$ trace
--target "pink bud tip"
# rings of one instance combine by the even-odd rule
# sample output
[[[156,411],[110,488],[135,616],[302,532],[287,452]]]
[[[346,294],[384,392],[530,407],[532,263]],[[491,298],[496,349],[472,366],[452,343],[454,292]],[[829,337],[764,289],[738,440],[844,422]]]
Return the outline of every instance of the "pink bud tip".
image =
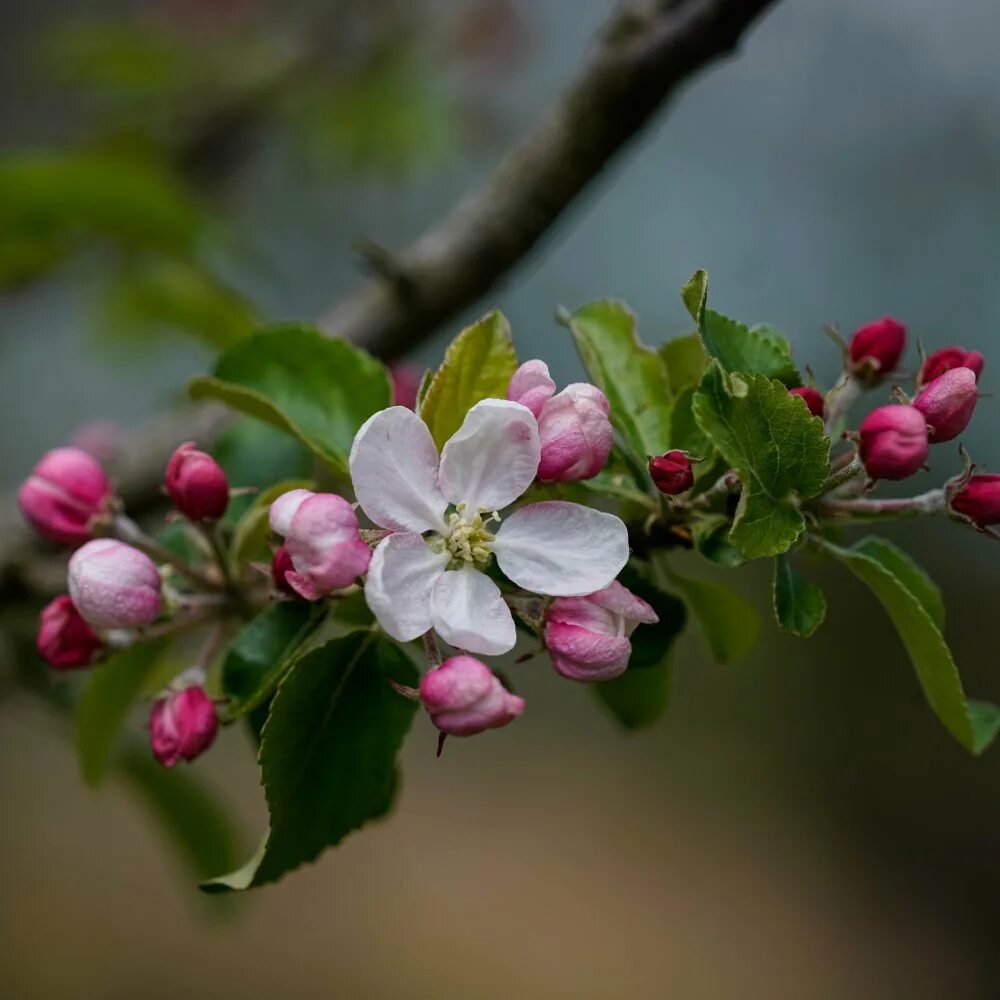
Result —
[[[550,376],[548,366],[540,359],[533,359],[522,364],[512,376],[507,392],[507,399],[519,403],[529,409],[537,419],[546,401],[555,394],[555,383]]]
[[[902,480],[917,472],[927,459],[929,450],[927,425],[922,413],[913,406],[897,405],[886,405],[871,412],[862,423],[860,429],[860,457],[871,479]]]
[[[951,501],[951,508],[981,527],[1000,524],[1000,474],[979,474],[971,477],[966,485]]]
[[[392,395],[393,405],[403,406],[415,411],[419,392],[426,370],[410,364],[403,363],[390,366],[389,370],[392,386]]]
[[[197,449],[194,442],[186,442],[177,448],[168,463],[165,475],[165,486],[177,510],[190,520],[197,521],[216,520],[224,514],[229,502],[229,484],[224,471],[210,455]]]
[[[110,484],[99,463],[90,455],[78,448],[66,447],[46,452],[19,490],[18,501],[21,512],[30,525],[44,538],[67,545],[80,545],[91,537],[90,522],[103,511],[111,495]]]
[[[929,383],[914,399],[913,406],[923,414],[929,428],[929,437],[932,442],[939,443],[952,440],[964,431],[970,422],[978,400],[978,390],[975,372],[965,366],[950,369]]]
[[[420,684],[420,698],[434,725],[442,732],[454,736],[468,736],[507,725],[523,712],[525,703],[523,699],[508,692],[485,664],[470,656],[458,655],[443,662],[440,666],[424,675]]]
[[[613,442],[613,430],[609,418],[609,404],[604,394],[594,386],[586,383],[577,383],[568,386],[545,402],[537,418],[541,451],[541,455],[537,476],[541,482],[569,482],[590,479],[599,473],[607,462]]]
[[[102,647],[101,639],[95,634],[77,610],[69,596],[63,594],[50,602],[41,612],[36,647],[40,655],[48,664],[57,669],[70,669],[88,666]]]
[[[655,623],[659,618],[650,605],[615,580],[607,588],[585,597],[557,598],[546,611],[545,641],[554,667],[563,677],[582,682],[605,681],[618,676],[626,670],[631,652],[630,636],[640,623]]]
[[[150,741],[153,754],[157,761],[165,767],[173,767],[181,758],[190,762],[210,747],[216,736],[218,729],[218,717],[215,705],[201,686],[193,685],[157,700],[153,705],[149,719]]]
[[[813,387],[806,386],[789,389],[790,395],[797,396],[802,399],[811,414],[816,417],[823,418],[825,413],[825,403],[823,395]]]
[[[288,573],[294,573],[294,565],[286,547],[282,544],[276,551],[272,560],[271,569],[272,578],[275,586],[278,591],[287,595],[295,597],[300,596],[287,580]]]
[[[678,495],[690,489],[694,483],[693,463],[687,453],[680,450],[671,450],[663,455],[648,459],[648,469],[655,486],[660,492],[670,496]]]
[[[136,628],[150,624],[159,614],[161,603],[160,593],[161,581],[155,564],[141,551],[115,539],[96,539],[85,544],[73,554],[69,562],[68,583],[73,603],[90,626],[97,629]]]
[[[852,336],[849,347],[849,356],[856,374],[874,381],[892,372],[898,365],[904,351],[906,342],[906,327],[891,317],[885,317],[861,326]]]
[[[919,373],[917,383],[919,387],[925,386],[948,371],[962,367],[970,369],[975,375],[977,382],[982,373],[985,363],[985,357],[977,351],[968,351],[956,346],[941,349],[929,355],[925,360]]]

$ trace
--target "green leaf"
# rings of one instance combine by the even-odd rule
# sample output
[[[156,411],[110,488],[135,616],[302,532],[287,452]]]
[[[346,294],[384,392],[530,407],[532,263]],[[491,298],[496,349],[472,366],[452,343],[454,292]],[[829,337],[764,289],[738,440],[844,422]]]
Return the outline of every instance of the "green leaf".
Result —
[[[920,597],[908,588],[914,578],[908,569],[902,578],[866,550],[871,548],[872,540],[866,540],[848,549],[818,538],[816,542],[820,549],[840,561],[870,588],[893,622],[914,666],[918,680],[931,708],[955,739],[973,753],[978,754],[992,741],[1000,724],[1000,710],[986,702],[977,702],[971,711],[967,702],[958,671],[946,642]],[[884,550],[877,546],[875,550],[884,554]]]
[[[775,555],[787,550],[803,532],[806,523],[798,507],[799,500],[811,498],[821,492],[827,476],[830,444],[824,433],[822,421],[810,414],[782,383],[762,375],[724,374],[717,361],[710,366],[693,401],[693,412],[699,425],[725,459],[739,473],[743,488],[729,539],[749,558]]]
[[[337,473],[347,473],[347,458],[356,432],[368,417],[391,404],[390,382],[385,368],[368,354],[340,340],[325,337],[316,330],[305,326],[281,326],[263,330],[237,343],[219,358],[213,376],[193,379],[189,389],[193,399],[213,398],[292,434]]]
[[[708,356],[697,333],[667,340],[659,349],[659,354],[664,364],[672,394],[676,396],[686,389],[696,387],[700,381],[708,364]]]
[[[687,617],[684,603],[655,584],[650,578],[650,571],[641,572],[639,567],[630,563],[619,575],[619,582],[651,605],[660,619],[656,624],[640,624],[631,636],[632,652],[629,662],[629,670],[640,670],[661,664],[670,654],[674,642],[684,629]]]
[[[241,869],[203,885],[210,891],[247,888],[275,881],[288,872],[308,862],[358,828],[390,811],[397,784],[395,757],[415,711],[415,703],[394,691],[389,681],[413,687],[419,678],[415,667],[399,647],[370,631],[353,633],[327,643],[300,658],[278,687],[264,731],[259,758],[270,818],[268,839],[255,859]]]
[[[888,540],[874,536],[869,536],[854,544],[852,549],[876,560],[899,580],[921,604],[939,631],[944,632],[946,613],[941,591],[924,569],[917,564],[909,555]]]
[[[756,610],[746,599],[726,586],[713,582],[688,578],[669,571],[667,577],[671,585],[680,593],[698,622],[716,662],[722,664],[731,664],[740,659],[753,648],[759,638],[760,622]]]
[[[222,690],[229,703],[229,711],[234,718],[244,715],[265,700],[277,684],[304,641],[319,625],[325,609],[304,601],[289,601],[276,604],[259,614],[239,631],[230,645],[222,669]]]
[[[786,632],[803,638],[811,636],[826,618],[827,604],[823,591],[817,586],[809,582],[792,568],[787,554],[781,554],[774,561],[774,607],[777,623]]]
[[[165,639],[134,644],[93,668],[76,710],[76,732],[78,756],[84,781],[92,787],[98,786],[105,777],[117,743],[120,730],[132,706],[145,690],[148,678],[154,671],[168,643]]]
[[[471,406],[486,398],[505,398],[508,385],[518,365],[507,319],[498,311],[493,311],[461,332],[447,349],[443,363],[423,390],[419,413],[428,426],[439,449],[458,430]]]
[[[579,354],[593,381],[606,395],[610,404],[610,417],[637,464],[644,468],[646,456],[661,454],[670,447],[670,425],[671,393],[666,370],[660,355],[640,343],[637,335],[635,318],[625,305],[617,301],[603,300],[587,305],[571,317],[570,325]]]
[[[593,694],[621,725],[630,730],[644,728],[654,723],[666,712],[670,702],[673,672],[673,659],[670,654],[654,665],[643,669],[634,669],[631,665],[623,674],[611,680],[590,685]]]
[[[191,770],[178,768],[166,769],[153,760],[148,749],[131,747],[123,755],[119,772],[145,804],[175,850],[181,862],[195,879],[203,879],[220,870],[226,870],[235,864],[240,850],[239,838],[229,818]]]
[[[692,536],[696,550],[709,561],[731,569],[742,565],[745,560],[742,552],[728,541],[729,518],[721,514],[710,514],[697,519],[692,528]]]
[[[707,308],[707,274],[699,270],[682,289],[682,300],[697,325],[699,335],[708,354],[719,362],[724,371],[762,374],[779,380],[789,387],[801,385],[801,378],[794,364],[788,340],[774,328],[764,325],[749,327]]]
[[[232,541],[232,562],[238,565],[251,561],[270,559],[267,544],[269,532],[269,514],[271,504],[279,497],[295,489],[314,489],[315,485],[311,480],[287,480],[269,487],[254,497],[251,505],[236,524]]]

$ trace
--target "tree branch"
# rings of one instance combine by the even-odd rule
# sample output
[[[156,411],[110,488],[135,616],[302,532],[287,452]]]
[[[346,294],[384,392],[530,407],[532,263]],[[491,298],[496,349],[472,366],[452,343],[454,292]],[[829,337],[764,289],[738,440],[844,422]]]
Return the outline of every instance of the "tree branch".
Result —
[[[485,183],[466,196],[445,219],[392,259],[397,273],[406,281],[372,278],[320,320],[324,330],[361,345],[382,358],[404,353],[458,312],[481,297],[523,259],[592,179],[649,121],[659,106],[691,75],[734,48],[741,34],[773,0],[661,0],[655,3],[629,3],[619,7],[600,32],[595,50],[567,90],[506,156]]]

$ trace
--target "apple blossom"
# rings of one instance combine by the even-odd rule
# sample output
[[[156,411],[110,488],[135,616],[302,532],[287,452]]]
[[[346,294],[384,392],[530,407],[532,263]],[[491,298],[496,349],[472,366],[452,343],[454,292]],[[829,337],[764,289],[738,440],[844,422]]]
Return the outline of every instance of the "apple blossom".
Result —
[[[122,629],[142,627],[156,619],[161,609],[161,580],[156,566],[146,554],[116,539],[102,538],[88,542],[75,552],[69,561],[68,574],[69,590],[73,603],[90,626],[100,629]]]
[[[500,570],[517,585],[529,591],[554,596],[578,596],[604,588],[615,578],[628,559],[628,535],[624,524],[615,516],[580,505],[557,501],[530,504],[514,511],[501,523],[498,512],[518,499],[535,480],[541,453],[537,422],[528,408],[511,400],[485,399],[471,408],[459,430],[445,443],[440,458],[427,426],[413,411],[394,406],[371,416],[355,437],[350,456],[350,472],[360,507],[375,524],[392,532],[373,552],[365,587],[366,601],[388,635],[407,642],[434,628],[450,645],[475,653],[498,656],[515,645],[514,621],[497,585],[484,571],[495,557]]]
[[[950,500],[951,509],[967,518],[979,527],[1000,524],[1000,474],[978,474],[972,476],[962,489]]]

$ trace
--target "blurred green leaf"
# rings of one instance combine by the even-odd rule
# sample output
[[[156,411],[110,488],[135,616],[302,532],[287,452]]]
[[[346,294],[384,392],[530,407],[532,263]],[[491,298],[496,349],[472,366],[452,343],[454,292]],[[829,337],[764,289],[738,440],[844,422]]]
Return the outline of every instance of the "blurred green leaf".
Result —
[[[399,647],[371,631],[356,632],[334,640],[302,657],[280,683],[264,728],[259,758],[270,818],[269,836],[258,855],[240,870],[202,884],[207,891],[244,889],[276,881],[289,871],[316,859],[326,848],[336,845],[349,833],[390,811],[397,785],[396,755],[415,712],[415,703],[394,691],[389,680],[412,687],[419,679],[415,667]]]
[[[676,396],[685,390],[697,387],[708,364],[708,356],[699,336],[696,333],[667,340],[659,349],[659,354],[664,364],[672,394]]]
[[[279,428],[296,437],[333,470],[344,475],[347,471],[347,459],[354,437],[363,422],[375,412],[391,405],[391,389],[386,369],[370,355],[340,340],[325,337],[316,330],[305,326],[277,326],[255,334],[233,346],[219,358],[213,376],[194,379],[189,388],[193,399],[213,398]]]
[[[743,553],[728,541],[729,518],[721,514],[702,516],[693,524],[692,535],[696,550],[710,562],[729,568],[734,568],[742,564],[745,560]]]
[[[853,544],[852,550],[863,554],[875,560],[900,581],[920,603],[939,631],[944,632],[946,613],[941,591],[924,569],[917,564],[908,554],[886,539],[874,536],[869,536]]]
[[[624,728],[634,730],[646,727],[659,720],[669,707],[673,673],[673,657],[669,653],[657,663],[644,669],[634,669],[631,665],[623,674],[611,680],[590,685],[595,697]]]
[[[460,427],[469,409],[476,403],[486,398],[505,398],[508,385],[517,367],[517,360],[506,318],[498,311],[493,311],[461,332],[447,349],[443,363],[428,384],[420,405],[420,414],[430,429],[433,438],[439,449]]]
[[[147,679],[154,671],[167,646],[166,639],[136,643],[93,668],[76,710],[76,730],[78,755],[84,782],[93,787],[98,786],[106,776],[119,736],[120,730],[134,704],[146,688]]]
[[[786,553],[775,558],[774,569],[774,607],[777,623],[786,632],[803,638],[811,636],[823,622],[826,616],[827,604],[823,591],[817,586],[809,582],[793,569]]]
[[[660,355],[639,343],[634,315],[619,301],[603,300],[588,305],[571,316],[570,325],[579,354],[594,383],[605,393],[611,406],[610,416],[639,467],[644,467],[646,455],[658,455],[670,448],[670,389],[666,370]]]
[[[805,529],[805,520],[797,503],[821,492],[828,472],[830,444],[824,433],[822,421],[812,416],[781,382],[759,375],[726,374],[716,361],[710,366],[693,401],[695,419],[728,464],[737,470],[744,485],[729,539],[749,558],[775,555],[788,549]]]
[[[659,619],[656,624],[640,624],[631,636],[632,652],[629,663],[629,670],[644,669],[660,664],[669,654],[675,640],[685,628],[687,617],[684,603],[651,581],[649,571],[643,572],[637,564],[629,563],[619,576],[619,582],[652,606]]]
[[[948,646],[921,598],[909,588],[918,578],[911,573],[912,566],[907,559],[902,577],[869,552],[885,553],[880,540],[867,539],[850,548],[843,548],[825,540],[815,539],[819,549],[841,562],[869,587],[889,615],[913,663],[918,680],[933,711],[955,739],[971,752],[977,754],[985,749],[997,733],[999,708],[984,702],[976,702],[974,714],[967,703],[959,674]],[[917,582],[918,589],[927,592],[922,582]]]
[[[234,529],[232,543],[232,560],[237,566],[252,561],[271,561],[267,543],[269,532],[269,514],[271,504],[282,495],[296,489],[314,489],[315,485],[311,480],[286,480],[273,485],[254,496],[252,504],[237,523]]]

